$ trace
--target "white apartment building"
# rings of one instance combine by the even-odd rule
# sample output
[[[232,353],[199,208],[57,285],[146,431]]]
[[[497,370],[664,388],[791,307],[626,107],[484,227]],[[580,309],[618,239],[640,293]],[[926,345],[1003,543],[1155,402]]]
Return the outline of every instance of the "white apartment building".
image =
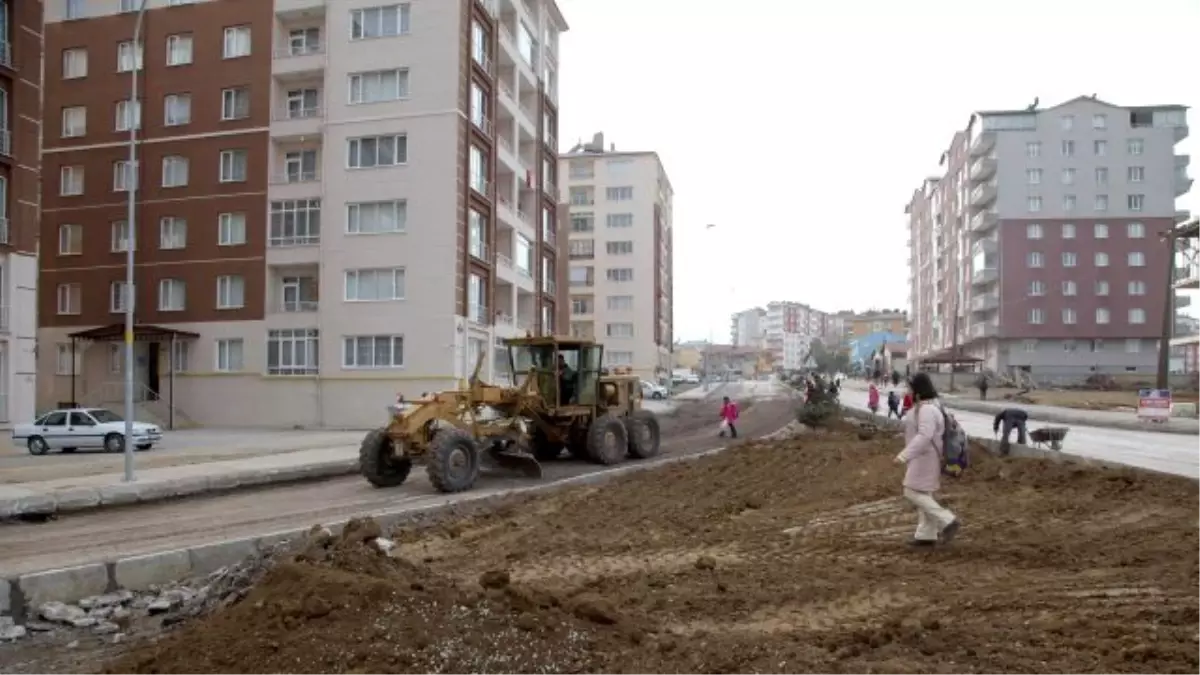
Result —
[[[596,134],[591,143],[581,144],[559,157],[559,175],[567,177],[561,193],[569,211],[568,272],[571,335],[602,341],[608,366],[629,366],[645,379],[666,379],[672,367],[673,319],[672,207],[673,191],[663,164],[656,152],[617,152],[613,146],[605,147],[603,134]]]
[[[731,344],[740,347],[746,347],[763,348],[765,343],[764,338],[766,319],[766,311],[761,308],[753,308],[734,313],[731,318]]]
[[[138,396],[146,416],[217,426],[361,427],[379,424],[395,396],[454,388],[484,354],[483,377],[502,381],[510,377],[497,340],[527,332],[552,333],[560,316],[556,181],[559,35],[568,28],[554,0],[261,0],[201,0],[189,3],[151,0],[143,49],[146,108],[139,201],[137,311]],[[41,272],[50,281],[41,303],[52,310],[40,327],[39,400],[112,404],[123,365],[107,325],[120,322],[124,303],[122,256],[110,259],[108,236],[94,248],[88,234],[119,218],[124,193],[109,192],[103,173],[123,149],[123,141],[102,124],[113,96],[81,82],[106,76],[114,43],[130,39],[133,17],[122,0],[88,0],[83,4],[47,3],[47,22],[60,23],[46,52],[83,51],[84,74],[66,78],[67,64],[47,64],[55,100],[98,98],[91,118],[102,136],[81,147],[55,137],[49,148],[53,216],[43,224],[43,246],[60,239],[65,227],[82,225],[82,241],[69,265],[50,255]],[[80,192],[59,191],[59,171],[78,170]],[[168,191],[166,156],[159,187],[158,155],[171,147],[174,191]],[[112,250],[119,248],[115,221]]]

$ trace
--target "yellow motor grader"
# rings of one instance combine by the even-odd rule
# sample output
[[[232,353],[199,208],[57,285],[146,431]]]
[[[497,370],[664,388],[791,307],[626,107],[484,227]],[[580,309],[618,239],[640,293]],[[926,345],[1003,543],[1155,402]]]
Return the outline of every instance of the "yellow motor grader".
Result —
[[[393,406],[389,426],[369,431],[360,448],[360,472],[375,487],[396,487],[406,480],[415,462],[423,462],[433,487],[447,493],[471,489],[484,465],[520,471],[531,477],[542,477],[542,462],[558,458],[564,449],[572,456],[611,466],[629,457],[644,459],[659,454],[661,429],[654,413],[643,409],[640,380],[628,370],[602,370],[603,346],[590,340],[532,336],[505,340],[510,370],[518,380],[515,387],[488,385],[478,378],[485,356],[481,354],[471,378],[461,390],[427,395],[418,400]]]

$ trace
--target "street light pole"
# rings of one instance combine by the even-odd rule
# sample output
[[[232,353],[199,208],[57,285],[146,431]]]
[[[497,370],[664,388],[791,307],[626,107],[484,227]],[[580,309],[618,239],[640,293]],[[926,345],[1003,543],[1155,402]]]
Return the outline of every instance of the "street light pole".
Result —
[[[711,317],[708,322],[708,339],[706,344],[704,360],[705,367],[704,386],[704,391],[710,391],[712,382],[712,351],[714,336]],[[711,232],[717,225],[709,223],[705,227],[705,232]]]
[[[132,67],[130,73],[129,127],[127,185],[126,280],[125,286],[124,369],[124,482],[135,481],[134,466],[134,374],[135,370],[134,355],[135,253],[136,231],[136,195],[140,173],[137,161],[137,131],[140,124],[140,108],[138,96],[138,78],[143,65],[141,41],[141,36],[148,0],[141,0],[136,19],[132,42]],[[174,358],[172,353],[167,358]]]

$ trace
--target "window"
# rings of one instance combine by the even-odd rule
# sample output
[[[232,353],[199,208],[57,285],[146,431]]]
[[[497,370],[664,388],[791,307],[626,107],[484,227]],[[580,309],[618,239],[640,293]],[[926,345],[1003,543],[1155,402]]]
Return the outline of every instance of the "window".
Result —
[[[191,34],[176,34],[167,37],[167,66],[178,66],[191,64],[193,60],[193,38]]]
[[[76,79],[86,77],[88,73],[88,52],[83,48],[63,49],[62,58],[62,79]]]
[[[527,276],[531,276],[532,271],[533,253],[533,246],[530,240],[523,235],[518,234],[516,249],[516,266],[519,272]]]
[[[63,166],[60,170],[60,196],[75,196],[82,195],[84,191],[84,168],[81,166]]]
[[[606,215],[606,226],[609,228],[624,228],[633,226],[633,213],[614,213]]]
[[[244,370],[244,341],[238,337],[229,339],[221,339],[216,341],[214,370],[218,372],[238,372]]]
[[[1096,252],[1094,258],[1094,262],[1096,267],[1107,267],[1109,264],[1109,257],[1107,253],[1101,252]]]
[[[1027,208],[1029,212],[1034,213],[1040,212],[1042,209],[1042,198],[1039,196],[1032,196],[1027,198]]]
[[[1130,324],[1140,325],[1145,323],[1146,319],[1145,310],[1138,308],[1131,308],[1128,312],[1128,320]]]
[[[318,116],[320,112],[320,91],[315,88],[302,88],[287,91],[285,112],[288,119],[306,119]]]
[[[1076,341],[1071,339],[1067,339],[1062,341],[1062,345],[1064,352],[1068,352],[1072,353],[1076,351],[1077,347]]]
[[[133,101],[123,100],[116,103],[114,116],[115,126],[115,130],[119,132],[125,132],[130,130],[131,125],[141,130],[141,101]]]
[[[124,252],[128,250],[130,229],[127,221],[123,219],[110,223],[111,245],[110,252]],[[136,241],[134,244],[136,251]]]
[[[288,45],[286,54],[292,56],[298,56],[312,54],[318,54],[322,51],[320,27],[310,27],[291,30],[288,35]]]
[[[569,190],[570,205],[592,205],[594,201],[589,188],[577,187],[571,187]]]
[[[144,46],[138,43],[136,51],[132,41],[123,41],[118,44],[117,57],[118,55],[118,72],[124,73],[133,71],[134,69],[141,70],[143,66]]]
[[[351,74],[349,78],[349,104],[363,104],[398,100],[408,96],[409,74],[408,69],[392,69]]]
[[[164,100],[164,126],[177,126],[191,123],[191,98],[190,94],[172,94],[166,96]]]
[[[570,231],[577,233],[588,233],[594,231],[594,214],[590,213],[576,213],[570,215]]]
[[[251,53],[251,30],[250,26],[235,26],[224,29],[223,53],[223,59],[229,59],[249,56]]]
[[[1062,168],[1060,179],[1062,184],[1067,185],[1073,185],[1075,182],[1076,170],[1073,168]]]
[[[1077,315],[1076,310],[1069,308],[1064,308],[1061,313],[1062,317],[1062,323],[1066,325],[1072,325],[1077,323]]]
[[[1095,311],[1095,324],[1102,325],[1110,323],[1110,311],[1105,308],[1097,308]]]
[[[632,311],[634,299],[632,295],[622,295],[618,296],[607,296],[607,309],[610,311]]]
[[[576,315],[586,315],[594,313],[593,300],[590,295],[586,297],[571,298],[571,314]]]
[[[239,212],[228,212],[219,214],[218,221],[218,246],[226,246],[241,245],[246,243],[246,214]]]
[[[1045,310],[1038,308],[1034,308],[1029,311],[1029,315],[1028,319],[1030,324],[1040,325],[1045,323]]]
[[[1066,212],[1075,211],[1077,200],[1075,195],[1064,195],[1062,201],[1062,210]]]
[[[1038,252],[1030,252],[1027,257],[1027,266],[1031,268],[1040,268],[1044,266],[1044,257],[1042,253]]]
[[[1064,131],[1071,131],[1074,127],[1074,115],[1063,115],[1060,120],[1061,129]]]
[[[66,0],[65,15],[65,19],[70,20],[84,18],[84,0]],[[63,373],[60,368],[60,374],[68,374],[73,371],[68,370]]]
[[[1136,353],[1140,352],[1141,340],[1136,338],[1126,339],[1126,353]]]
[[[1093,143],[1094,156],[1107,156],[1107,140],[1095,140]]]
[[[318,374],[319,370],[319,331],[314,329],[285,329],[268,331],[267,346],[267,374],[294,376]]]
[[[1036,185],[1042,182],[1043,171],[1039,168],[1026,169],[1027,183],[1030,185]]]
[[[234,149],[232,150],[221,150],[219,157],[219,183],[243,182],[247,181],[248,152],[243,149]]]
[[[372,369],[401,368],[404,364],[404,337],[397,335],[376,335],[372,336],[348,336],[344,338],[343,367],[349,369]]]
[[[1107,195],[1096,195],[1094,199],[1094,211],[1101,212],[1106,212],[1109,207],[1109,199]]]
[[[1107,129],[1107,116],[1104,114],[1094,114],[1092,117],[1092,126],[1094,130],[1103,130]]]
[[[347,205],[347,225],[346,230],[348,234],[368,234],[399,233],[405,231],[407,210],[407,204],[405,200],[351,203]]]
[[[1029,286],[1028,295],[1033,297],[1044,296],[1046,292],[1046,286],[1045,282],[1036,280],[1030,282]]]
[[[348,140],[348,167],[354,169],[401,165],[407,162],[407,136],[403,134],[354,138]]]
[[[1128,252],[1128,265],[1131,267],[1141,267],[1145,266],[1145,256],[1143,252]]]
[[[68,138],[82,137],[86,135],[87,109],[83,106],[66,107],[62,109],[62,122],[61,137]]]
[[[467,318],[475,323],[484,324],[488,323],[488,314],[487,310],[488,302],[487,283],[480,275],[471,273],[468,277],[468,309]]]
[[[1062,239],[1074,239],[1076,236],[1076,229],[1075,225],[1070,223],[1062,224]]]
[[[250,96],[249,89],[245,87],[238,87],[221,90],[222,102],[221,121],[228,121],[247,118],[250,114]]]
[[[1063,267],[1073,267],[1077,266],[1078,260],[1078,254],[1071,252],[1064,252],[1062,255],[1062,263]]]
[[[282,178],[283,182],[290,183],[311,182],[318,179],[318,154],[316,149],[304,149],[286,152],[284,156],[284,172]]]
[[[633,359],[633,351],[610,351],[606,349],[603,356],[604,365],[609,367],[622,366],[628,366],[632,365]]]
[[[58,251],[59,255],[78,255],[82,253],[82,226],[77,224],[60,224],[58,231],[59,238],[58,247]]]
[[[1108,281],[1101,280],[1096,282],[1095,287],[1095,295],[1103,297],[1109,295],[1110,290],[1110,286]]]
[[[216,305],[217,309],[235,309],[244,307],[245,289],[245,277],[233,275],[224,275],[217,278],[217,284]]]
[[[110,283],[110,313],[124,313],[127,307],[127,303],[129,296],[127,283],[121,281]]]
[[[632,338],[634,335],[634,327],[632,323],[608,323],[606,326],[606,336],[610,338]]]
[[[485,196],[488,194],[488,166],[485,151],[478,146],[471,144],[469,152],[469,182],[471,189]]]
[[[1072,157],[1075,153],[1075,142],[1072,140],[1063,140],[1061,144],[1060,152],[1062,157]]]
[[[486,134],[490,135],[491,131],[491,126],[489,116],[489,99],[487,94],[477,81],[472,80],[470,87],[470,119],[475,126]]]
[[[180,156],[165,156],[162,161],[162,186],[166,188],[187,186],[189,178],[189,161],[186,157]]]
[[[633,199],[633,187],[629,186],[623,186],[621,187],[612,187],[606,188],[606,199],[609,201],[627,201]]]
[[[124,345],[120,343],[110,343],[108,351],[109,370],[110,374],[118,375],[124,372],[123,367],[123,360]]]
[[[350,39],[357,40],[395,36],[407,34],[410,28],[410,5],[405,3],[351,10],[351,24]]]
[[[1144,224],[1139,222],[1132,222],[1127,224],[1127,237],[1131,239],[1138,239],[1145,238],[1146,234],[1146,230]]]
[[[471,54],[474,61],[486,70],[490,69],[490,36],[487,30],[477,20],[473,20],[471,34]]]
[[[1143,154],[1144,150],[1144,143],[1142,139],[1129,139],[1127,142],[1127,154],[1134,156],[1139,156]]]
[[[320,242],[322,200],[316,199],[277,200],[271,203],[268,245],[273,247],[284,246],[311,245]]]
[[[484,215],[474,208],[468,208],[468,247],[470,255],[481,260],[487,260],[487,231]]]
[[[1108,182],[1108,168],[1104,167],[1098,167],[1094,169],[1094,181],[1096,185],[1106,185]]]
[[[382,301],[403,300],[405,288],[405,273],[404,268],[372,268],[349,270],[345,271],[345,300],[353,302],[368,301]]]
[[[67,283],[57,285],[57,315],[77,315],[81,313],[81,285],[76,283]]]
[[[185,282],[179,279],[162,279],[159,283],[159,296],[158,309],[161,311],[184,311],[186,303],[186,287]]]
[[[1095,239],[1107,239],[1109,234],[1108,228],[1107,224],[1099,223],[1094,224],[1093,235]]]
[[[186,247],[187,229],[187,223],[185,219],[176,217],[164,217],[160,219],[160,249],[166,250],[175,249],[182,249]]]
[[[1127,292],[1129,296],[1142,296],[1146,294],[1146,284],[1142,281],[1128,281]]]
[[[606,252],[610,255],[628,255],[633,253],[633,241],[611,241],[606,243]]]
[[[594,258],[595,248],[595,239],[572,239],[568,241],[568,254],[571,259],[590,259]]]
[[[1140,194],[1133,194],[1128,195],[1127,202],[1128,210],[1132,212],[1142,212],[1145,204],[1145,196]]]
[[[1037,351],[1038,345],[1038,340],[1034,339],[1027,339],[1023,341],[1023,351],[1032,353]]]
[[[610,268],[606,270],[606,277],[608,281],[617,282],[627,282],[633,280],[633,270],[630,268]]]
[[[1041,143],[1036,141],[1026,142],[1026,154],[1028,158],[1036,158],[1041,156]]]
[[[1062,295],[1068,297],[1072,297],[1077,295],[1077,284],[1073,281],[1064,281],[1062,284]]]
[[[1137,166],[1132,166],[1127,168],[1127,176],[1128,182],[1137,183],[1145,182],[1145,167]]]

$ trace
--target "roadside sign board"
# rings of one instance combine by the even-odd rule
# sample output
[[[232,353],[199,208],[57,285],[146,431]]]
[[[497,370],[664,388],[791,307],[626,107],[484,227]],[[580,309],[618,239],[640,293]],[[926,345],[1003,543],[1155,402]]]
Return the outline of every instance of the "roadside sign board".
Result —
[[[1138,393],[1138,400],[1137,415],[1139,420],[1157,422],[1165,422],[1170,419],[1172,402],[1170,389],[1140,389]]]

